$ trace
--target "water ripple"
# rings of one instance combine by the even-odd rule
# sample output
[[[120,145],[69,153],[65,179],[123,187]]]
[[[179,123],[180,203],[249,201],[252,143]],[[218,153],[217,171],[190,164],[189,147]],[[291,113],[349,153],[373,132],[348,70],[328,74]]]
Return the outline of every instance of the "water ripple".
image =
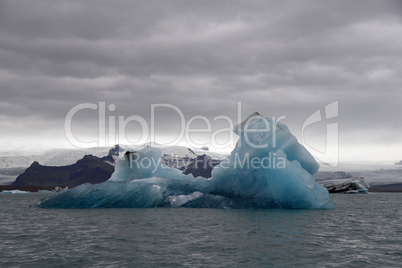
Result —
[[[335,267],[376,266],[398,267],[402,261],[402,210],[400,206],[402,199],[402,194],[381,194],[364,195],[332,195],[332,199],[337,203],[339,209],[329,210],[230,210],[181,208],[125,209],[49,210],[30,207],[47,194],[10,195],[0,194],[0,267],[148,267],[152,266],[175,267],[264,267],[268,266]]]

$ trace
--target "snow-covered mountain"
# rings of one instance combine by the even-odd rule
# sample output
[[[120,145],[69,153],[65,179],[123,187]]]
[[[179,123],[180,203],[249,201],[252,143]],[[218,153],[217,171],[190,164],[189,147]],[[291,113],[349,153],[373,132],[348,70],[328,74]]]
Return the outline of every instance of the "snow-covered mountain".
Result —
[[[186,158],[184,157],[195,158],[198,156],[204,155],[204,154],[215,160],[221,160],[227,156],[227,155],[222,154],[210,151],[206,148],[192,148],[181,146],[167,146],[159,144],[152,144],[153,149],[154,148],[158,148],[162,150],[162,155],[167,155],[173,157]],[[142,149],[146,147],[150,147],[152,145],[149,143],[143,145],[134,147],[126,147],[122,145],[121,146],[126,150],[130,151],[134,151]]]
[[[7,168],[26,168],[36,161],[43,165],[50,166],[63,166],[72,164],[82,158],[86,155],[91,154],[98,157],[102,157],[107,155],[110,149],[105,147],[103,148],[74,149],[56,149],[39,154],[31,155],[26,155],[6,156],[0,157],[0,169]]]
[[[90,154],[98,157],[102,157],[106,156],[111,148],[109,147],[94,147],[96,148],[74,149],[56,149],[45,152],[41,154],[27,155],[20,155],[16,152],[14,156],[0,156],[0,169],[9,168],[26,168],[31,165],[34,161],[38,162],[42,165],[51,166],[66,166],[74,163],[85,156]],[[221,159],[225,157],[225,155],[198,148],[196,150],[181,146],[164,146],[158,144],[152,147],[160,148],[163,154],[179,157],[188,157],[195,158],[196,156],[205,154],[214,159]],[[121,145],[120,146],[126,150],[134,151],[149,146],[149,144],[145,144],[140,146],[132,147]]]
[[[7,184],[15,180],[16,177],[24,172],[34,161],[44,166],[49,166],[58,167],[70,165],[75,163],[86,155],[92,155],[101,158],[107,156],[111,147],[95,147],[97,148],[75,149],[56,149],[45,152],[41,154],[26,154],[19,152],[15,152],[14,155],[9,152],[4,156],[0,156],[0,184]],[[171,164],[175,168],[182,169],[198,156],[206,155],[213,160],[219,160],[224,159],[225,155],[209,151],[207,148],[197,148],[193,149],[181,146],[165,146],[157,144],[152,146],[162,150],[162,157],[165,164]],[[132,147],[121,145],[120,147],[124,149],[124,151],[135,151],[151,145],[149,144],[145,144],[140,146]]]
[[[130,151],[136,151],[150,145],[145,145],[134,148],[124,148],[118,145],[111,148],[94,148],[82,150],[55,150],[39,155],[18,156],[2,158],[5,168],[0,168],[0,185],[6,185],[11,183],[15,186],[31,186],[44,187],[63,186],[73,187],[83,183],[98,183],[107,180],[113,172],[115,160],[121,152]],[[206,154],[210,151],[203,149],[199,149],[193,150],[189,148],[178,146],[167,147],[158,145],[162,152],[161,158],[164,165],[181,170],[185,174],[192,174],[195,176],[211,177],[211,172],[214,166],[218,164],[223,156],[214,153],[210,153],[215,159]],[[9,167],[13,165],[20,166],[25,165],[29,162],[29,167]],[[41,161],[47,164],[40,164]]]

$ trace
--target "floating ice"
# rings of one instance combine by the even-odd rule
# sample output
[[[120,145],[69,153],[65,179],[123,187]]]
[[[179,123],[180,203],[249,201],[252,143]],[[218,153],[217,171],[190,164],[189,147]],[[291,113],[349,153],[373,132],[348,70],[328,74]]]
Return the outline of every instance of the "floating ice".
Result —
[[[325,186],[330,193],[347,193],[352,194],[359,193],[368,194],[369,184],[365,181],[363,177],[356,177],[354,178],[346,181],[342,183],[338,184],[325,185]]]
[[[44,208],[88,208],[111,207],[154,207],[161,206],[180,207],[249,208],[291,208],[310,209],[331,208],[335,206],[331,201],[327,190],[315,182],[313,175],[318,169],[318,164],[303,146],[298,143],[296,139],[284,124],[261,116],[256,112],[233,130],[239,135],[239,140],[231,155],[214,168],[210,179],[199,177],[195,178],[191,175],[183,175],[179,170],[166,167],[160,162],[161,149],[148,147],[135,152],[126,152],[122,158],[116,163],[115,171],[109,180],[100,184],[84,184],[56,195],[45,198],[38,205]]]
[[[30,192],[18,190],[3,190],[2,193],[7,194],[25,194]]]

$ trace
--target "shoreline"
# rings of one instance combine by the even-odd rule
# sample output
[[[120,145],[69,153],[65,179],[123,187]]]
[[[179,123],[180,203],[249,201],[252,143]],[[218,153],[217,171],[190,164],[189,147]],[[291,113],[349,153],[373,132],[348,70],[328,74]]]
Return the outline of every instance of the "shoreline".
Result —
[[[37,192],[41,190],[46,190],[50,191],[55,190],[55,187],[48,187],[30,186],[20,186],[4,185],[0,185],[0,192],[2,192],[4,190],[17,190],[31,192]]]
[[[0,193],[4,190],[16,190],[32,192],[37,192],[41,190],[46,190],[50,191],[55,190],[55,187],[49,187],[29,186],[22,186],[4,185],[0,185]],[[372,192],[372,193],[379,192],[400,193],[402,192],[402,183],[400,184],[395,184],[385,185],[373,186],[373,188],[369,189],[369,193]],[[341,193],[329,193],[332,194],[343,194]]]

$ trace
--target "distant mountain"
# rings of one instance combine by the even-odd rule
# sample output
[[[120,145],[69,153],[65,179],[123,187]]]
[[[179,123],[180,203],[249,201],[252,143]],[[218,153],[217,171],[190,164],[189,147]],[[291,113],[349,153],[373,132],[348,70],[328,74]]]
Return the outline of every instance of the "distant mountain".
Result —
[[[103,157],[107,155],[110,149],[106,147],[95,147],[97,148],[77,149],[56,149],[39,154],[29,155],[18,155],[17,151],[13,157],[8,153],[9,156],[0,156],[0,174],[2,174],[2,170],[9,168],[21,168],[25,170],[27,168],[35,161],[43,165],[48,166],[64,166],[73,164],[77,161],[85,156],[90,154],[99,157]]]
[[[200,148],[190,148],[182,146],[166,146],[159,144],[152,144],[148,143],[137,147],[128,147],[125,149],[132,151],[140,150],[140,149],[148,147],[159,148],[162,152],[162,156],[165,155],[169,155],[173,157],[177,157],[184,158],[186,157],[193,158],[200,155],[207,155],[212,159],[220,159],[220,160],[226,157],[226,155],[206,150],[206,147]]]
[[[102,157],[103,160],[113,165],[114,165],[115,161],[121,152],[125,151],[124,148],[123,148],[118,145],[114,145],[109,151],[107,156]]]
[[[111,149],[110,147],[93,147],[95,148],[75,149],[56,149],[44,152],[43,154],[22,155],[17,152],[13,153],[11,152],[7,152],[7,156],[0,156],[0,174],[6,175],[5,174],[10,172],[9,168],[17,168],[23,171],[31,165],[35,161],[45,166],[64,166],[73,164],[80,159],[89,154],[101,158],[108,155],[108,154]],[[221,159],[225,157],[224,155],[203,149],[194,148],[192,149],[181,146],[165,146],[156,144],[152,147],[160,148],[164,154],[180,157],[188,157],[193,158],[199,155],[205,154],[214,159]],[[152,145],[148,143],[139,146],[133,147],[119,146],[119,150],[137,150]],[[19,175],[20,173],[13,175]]]
[[[90,155],[86,155],[84,158],[71,165],[59,167],[49,166],[42,166],[36,161],[22,174],[10,185],[15,186],[27,186],[50,187],[54,187],[58,186],[63,187],[74,187],[84,183],[98,183],[103,182],[109,179],[114,170],[114,167],[103,159]]]
[[[58,186],[63,187],[74,187],[84,183],[98,183],[103,182],[109,179],[114,170],[113,166],[116,158],[123,149],[118,145],[116,145],[110,149],[108,155],[101,158],[91,155],[85,155],[82,159],[77,161],[75,164],[64,166],[45,166],[41,165],[36,161],[31,164],[31,166],[27,168],[25,172],[16,178],[16,180],[10,185],[15,186],[27,186],[54,187]]]
[[[49,188],[58,186],[63,187],[74,187],[84,183],[90,183],[94,184],[103,182],[109,179],[114,171],[114,163],[120,152],[126,151],[122,147],[116,145],[110,149],[108,154],[103,157],[99,157],[91,155],[86,155],[75,163],[70,165],[62,166],[50,166],[42,165],[35,161],[20,175],[16,179],[10,186],[29,186]],[[213,159],[209,156],[205,154],[199,155],[189,148],[177,146],[163,148],[161,158],[164,165],[181,170],[185,174],[193,174],[194,177],[201,176],[206,178],[210,178],[213,167],[221,162],[217,159]]]

